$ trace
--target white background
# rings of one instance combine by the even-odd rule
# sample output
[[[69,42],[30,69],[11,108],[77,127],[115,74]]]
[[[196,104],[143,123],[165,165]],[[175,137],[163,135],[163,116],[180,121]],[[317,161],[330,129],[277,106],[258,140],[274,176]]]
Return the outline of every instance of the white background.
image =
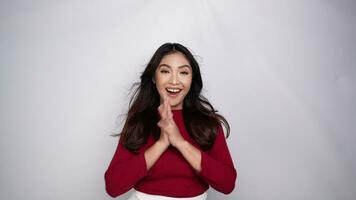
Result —
[[[0,6],[0,164],[0,199],[26,199],[47,200],[80,199],[87,200],[110,199],[105,191],[104,174],[116,148],[118,138],[110,137],[111,132],[120,130],[120,117],[127,109],[129,89],[133,82],[138,81],[140,74],[156,49],[165,42],[179,42],[192,50],[201,66],[205,94],[211,102],[231,124],[231,135],[227,141],[236,167],[239,173],[235,190],[227,196],[210,189],[208,199],[255,200],[316,200],[356,200],[356,146],[356,2],[351,0],[325,1],[320,0],[278,1],[237,0],[233,1],[193,0],[169,1],[162,0],[142,1],[135,0],[119,1],[30,1],[1,1]],[[117,199],[126,199],[127,195]]]

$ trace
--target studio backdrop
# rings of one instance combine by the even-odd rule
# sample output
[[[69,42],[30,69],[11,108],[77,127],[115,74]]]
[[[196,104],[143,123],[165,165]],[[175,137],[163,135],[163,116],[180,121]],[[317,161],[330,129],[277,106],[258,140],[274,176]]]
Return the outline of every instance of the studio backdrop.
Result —
[[[118,142],[118,137],[109,136],[120,130],[129,101],[130,89],[133,83],[139,81],[140,74],[156,49],[165,42],[177,42],[186,46],[192,51],[200,65],[204,84],[203,93],[231,125],[231,133],[227,141],[238,175],[234,191],[227,196],[209,188],[208,200],[356,200],[356,41],[356,2],[350,0],[280,1],[234,0],[226,1],[198,0],[167,1],[163,0],[143,1],[134,0],[118,1],[81,0],[65,1],[5,1],[0,1],[0,194],[0,200],[52,200],[77,199],[88,200],[111,199],[105,190],[104,175]],[[127,198],[127,194],[116,198],[123,200]]]

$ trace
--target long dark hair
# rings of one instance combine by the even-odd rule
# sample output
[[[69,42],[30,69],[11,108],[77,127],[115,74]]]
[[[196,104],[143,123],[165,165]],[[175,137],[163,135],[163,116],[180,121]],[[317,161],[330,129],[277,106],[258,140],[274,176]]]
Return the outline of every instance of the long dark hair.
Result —
[[[133,84],[136,87],[130,99],[129,105],[129,109],[126,116],[126,121],[120,134],[122,138],[120,140],[125,148],[135,153],[146,143],[149,136],[152,135],[155,141],[159,140],[160,134],[160,130],[157,124],[160,119],[157,111],[160,101],[160,97],[155,85],[152,81],[156,70],[162,58],[166,55],[178,52],[182,53],[189,62],[192,69],[192,81],[190,89],[184,99],[183,106],[183,118],[186,129],[191,136],[200,146],[202,150],[207,150],[211,148],[216,137],[219,126],[223,123],[227,132],[226,137],[228,137],[230,132],[230,128],[229,124],[224,117],[217,112],[205,97],[200,94],[203,86],[199,65],[189,50],[179,43],[165,43],[158,48],[150,60],[140,77],[141,81]]]

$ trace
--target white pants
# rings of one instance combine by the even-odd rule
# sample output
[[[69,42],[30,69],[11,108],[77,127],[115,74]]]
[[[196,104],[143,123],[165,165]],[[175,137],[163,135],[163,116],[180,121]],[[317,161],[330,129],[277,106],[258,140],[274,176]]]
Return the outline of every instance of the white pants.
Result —
[[[148,194],[138,191],[134,189],[134,191],[133,193],[128,200],[206,200],[207,198],[207,192],[204,192],[203,194],[193,197],[184,198],[166,197],[168,196],[154,195]]]

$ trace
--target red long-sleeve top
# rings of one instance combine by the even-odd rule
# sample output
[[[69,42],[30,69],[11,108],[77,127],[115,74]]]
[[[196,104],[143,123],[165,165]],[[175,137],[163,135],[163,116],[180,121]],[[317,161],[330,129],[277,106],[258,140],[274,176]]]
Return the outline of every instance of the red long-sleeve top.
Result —
[[[209,185],[216,190],[225,194],[231,193],[234,188],[237,175],[233,162],[230,155],[223,131],[222,126],[219,127],[216,139],[211,149],[207,151],[202,151],[197,143],[191,137],[186,130],[183,121],[183,114],[182,110],[172,110],[173,114],[173,118],[177,125],[183,138],[200,150],[201,154],[201,171],[197,172],[193,169],[180,152],[172,146],[169,146],[152,167],[148,171],[144,154],[145,150],[155,143],[152,136],[149,137],[147,143],[139,149],[139,154],[135,154],[123,147],[121,140],[119,140],[116,151],[108,168],[104,175],[107,193],[112,197],[116,197],[128,191],[132,188],[145,193],[159,195],[174,197],[193,197],[201,194],[209,188]]]

